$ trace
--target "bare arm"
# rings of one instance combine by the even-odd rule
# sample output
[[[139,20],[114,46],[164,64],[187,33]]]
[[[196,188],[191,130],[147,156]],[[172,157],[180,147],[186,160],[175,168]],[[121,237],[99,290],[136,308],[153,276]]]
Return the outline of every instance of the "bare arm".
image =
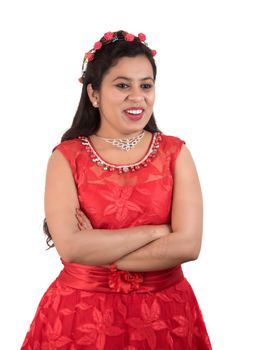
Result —
[[[61,152],[56,149],[52,154],[48,162],[46,178],[45,193],[45,213],[48,226],[55,246],[59,254],[65,261],[94,265],[108,264],[131,252],[136,250],[157,239],[168,234],[168,230],[167,225],[145,225],[136,227],[113,230],[90,229],[82,231],[78,229],[78,223],[74,214],[79,205],[76,187],[70,166]]]
[[[201,189],[195,165],[191,155],[187,147],[184,144],[176,160],[174,179],[174,189],[171,218],[172,233],[158,239],[115,261],[115,263],[119,269],[131,271],[148,271],[165,269],[193,260],[197,259],[200,252],[202,238],[203,216],[203,205]]]
[[[96,229],[77,231],[71,239],[70,254],[67,260],[74,263],[79,263],[89,265],[100,265],[109,264],[138,249],[166,234],[167,228],[163,225],[144,225],[128,228],[118,229],[112,230]]]

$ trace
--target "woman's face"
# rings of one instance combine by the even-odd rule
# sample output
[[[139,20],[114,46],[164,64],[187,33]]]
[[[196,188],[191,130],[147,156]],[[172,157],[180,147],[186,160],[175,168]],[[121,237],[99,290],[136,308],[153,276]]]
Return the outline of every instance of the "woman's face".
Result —
[[[152,114],[155,97],[155,84],[152,66],[148,59],[142,55],[141,56],[120,58],[117,62],[105,75],[102,82],[100,91],[95,93],[99,108],[101,120],[101,124],[97,134],[101,136],[114,138],[119,137],[126,137],[138,135],[148,122]]]

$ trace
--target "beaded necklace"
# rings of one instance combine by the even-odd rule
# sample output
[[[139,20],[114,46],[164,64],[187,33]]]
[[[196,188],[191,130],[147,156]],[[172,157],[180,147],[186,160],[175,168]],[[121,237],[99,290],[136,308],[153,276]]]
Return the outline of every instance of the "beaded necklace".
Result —
[[[134,172],[142,168],[147,166],[157,154],[157,150],[160,146],[159,144],[162,138],[161,132],[156,132],[152,134],[152,138],[148,149],[144,157],[140,160],[134,163],[130,164],[113,164],[106,161],[99,155],[91,141],[88,137],[84,136],[78,136],[81,142],[85,147],[86,151],[88,152],[92,162],[93,162],[98,166],[102,168],[103,170],[112,172],[117,171],[119,174],[131,172]]]

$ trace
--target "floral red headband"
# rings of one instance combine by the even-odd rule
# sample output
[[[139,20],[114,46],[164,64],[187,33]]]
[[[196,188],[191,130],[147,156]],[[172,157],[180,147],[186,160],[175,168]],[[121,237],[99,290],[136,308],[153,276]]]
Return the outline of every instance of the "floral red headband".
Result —
[[[104,35],[101,40],[95,43],[93,48],[86,53],[85,54],[83,61],[82,68],[82,74],[79,80],[82,84],[84,79],[88,63],[94,59],[96,51],[100,50],[103,45],[118,41],[119,40],[124,40],[128,42],[132,42],[135,39],[139,41],[145,45],[148,46],[145,34],[141,33],[138,34],[138,36],[133,36],[135,35],[125,32],[123,32],[123,38],[119,38],[117,35],[117,32],[108,32],[104,34]],[[157,54],[156,50],[150,50],[153,57]]]

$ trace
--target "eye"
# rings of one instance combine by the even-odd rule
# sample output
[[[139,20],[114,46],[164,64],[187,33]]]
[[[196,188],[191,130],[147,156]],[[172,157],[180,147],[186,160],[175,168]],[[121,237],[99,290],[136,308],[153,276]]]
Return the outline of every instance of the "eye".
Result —
[[[124,83],[120,83],[116,85],[117,87],[123,89],[127,87],[128,87],[128,85]]]
[[[147,84],[143,84],[141,85],[143,89],[150,89],[154,86],[152,84],[146,83]]]

